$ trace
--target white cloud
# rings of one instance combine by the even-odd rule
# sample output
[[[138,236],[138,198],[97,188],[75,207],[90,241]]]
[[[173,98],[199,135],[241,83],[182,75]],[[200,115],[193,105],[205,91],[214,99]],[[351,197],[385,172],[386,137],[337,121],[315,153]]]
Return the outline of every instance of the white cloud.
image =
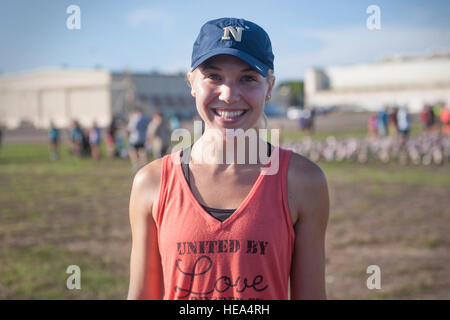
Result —
[[[365,28],[355,28],[298,30],[293,32],[293,38],[310,39],[321,44],[317,49],[306,52],[290,52],[288,48],[277,48],[279,54],[276,58],[275,70],[279,78],[303,78],[305,69],[311,66],[324,67],[335,65],[365,63],[370,63],[385,57],[397,54],[427,54],[437,50],[450,49],[450,29],[438,28],[424,28],[386,27],[382,26],[381,30],[369,30]]]

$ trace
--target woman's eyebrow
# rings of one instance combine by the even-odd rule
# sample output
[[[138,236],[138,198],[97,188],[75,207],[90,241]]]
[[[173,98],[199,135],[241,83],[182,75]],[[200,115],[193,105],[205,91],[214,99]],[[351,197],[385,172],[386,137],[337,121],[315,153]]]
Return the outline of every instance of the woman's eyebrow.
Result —
[[[201,67],[201,71],[207,70],[210,69],[215,70],[222,71],[222,69],[216,66],[212,65],[205,65]],[[243,69],[239,72],[257,72],[254,68],[250,67],[247,67]]]
[[[241,70],[241,72],[249,72],[250,71],[257,72],[254,68],[250,67],[248,67],[246,68]]]
[[[211,65],[206,65],[202,67],[201,66],[201,71],[203,71],[209,69],[217,70],[222,71],[221,69],[215,66]]]

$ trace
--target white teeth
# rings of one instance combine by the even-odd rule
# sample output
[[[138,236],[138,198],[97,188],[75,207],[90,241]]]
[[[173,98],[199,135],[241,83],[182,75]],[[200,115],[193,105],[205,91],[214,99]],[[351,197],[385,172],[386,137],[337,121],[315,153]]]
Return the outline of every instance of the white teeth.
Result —
[[[216,113],[222,117],[222,118],[229,119],[236,118],[242,115],[244,112],[243,110],[235,111],[230,111],[216,110]]]

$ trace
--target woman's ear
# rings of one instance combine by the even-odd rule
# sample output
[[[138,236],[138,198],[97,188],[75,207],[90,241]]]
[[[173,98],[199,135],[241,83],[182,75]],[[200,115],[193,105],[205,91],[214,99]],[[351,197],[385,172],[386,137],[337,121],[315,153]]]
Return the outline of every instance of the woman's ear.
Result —
[[[265,101],[269,101],[271,98],[272,90],[274,86],[275,82],[275,77],[273,75],[269,75],[267,80],[268,82],[268,88],[266,94]]]
[[[192,72],[188,72],[186,76],[187,78],[188,84],[191,89],[191,94],[195,99],[195,92],[193,88],[193,79],[194,77]]]

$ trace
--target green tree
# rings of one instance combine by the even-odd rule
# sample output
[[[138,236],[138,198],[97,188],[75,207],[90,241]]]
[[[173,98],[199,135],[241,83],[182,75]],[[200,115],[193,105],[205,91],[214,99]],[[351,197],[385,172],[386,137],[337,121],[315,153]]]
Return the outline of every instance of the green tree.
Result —
[[[287,89],[288,95],[288,101],[289,105],[301,106],[303,105],[304,97],[304,82],[302,81],[285,81],[279,84],[279,89],[285,88],[289,88]]]

